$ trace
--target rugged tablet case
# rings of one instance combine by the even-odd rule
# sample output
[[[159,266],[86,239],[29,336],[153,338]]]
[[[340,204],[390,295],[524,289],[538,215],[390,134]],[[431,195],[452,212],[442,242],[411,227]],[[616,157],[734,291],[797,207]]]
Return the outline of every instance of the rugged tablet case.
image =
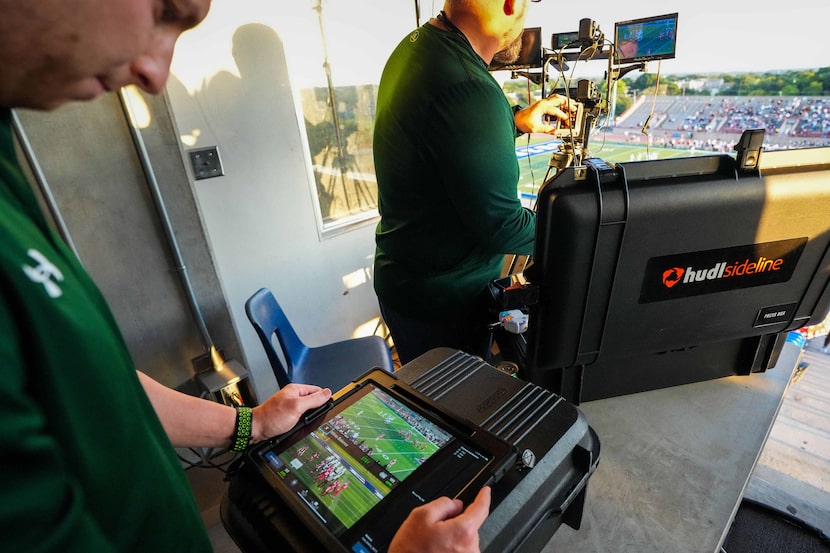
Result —
[[[448,348],[438,348],[428,352],[399,369],[395,375],[421,393],[435,400],[449,411],[476,424],[515,445],[519,452],[519,462],[492,487],[491,514],[480,529],[480,548],[483,553],[527,553],[541,551],[563,522],[575,529],[580,527],[588,480],[599,463],[600,443],[595,433],[577,407],[550,391],[510,376],[473,356]],[[228,489],[221,506],[221,517],[226,528],[243,553],[274,551],[320,553],[319,542],[304,529],[285,506],[275,502],[275,497],[252,471],[246,471],[244,466],[230,477]]]

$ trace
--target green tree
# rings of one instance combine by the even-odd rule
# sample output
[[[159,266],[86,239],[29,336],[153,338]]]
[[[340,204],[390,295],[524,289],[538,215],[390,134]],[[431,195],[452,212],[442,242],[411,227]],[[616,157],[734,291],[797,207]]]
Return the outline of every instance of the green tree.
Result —
[[[616,103],[614,116],[616,117],[621,114],[633,104],[633,99],[629,93],[628,88],[628,83],[624,80],[617,81],[616,99]],[[602,90],[608,87],[604,86],[600,89]]]
[[[541,95],[541,86],[536,84],[525,78],[518,78],[505,81],[502,87],[503,91],[510,101],[519,105],[526,106]]]
[[[632,90],[635,90],[641,93],[647,89],[654,87],[657,79],[656,75],[647,73],[644,73],[635,79],[631,86]]]

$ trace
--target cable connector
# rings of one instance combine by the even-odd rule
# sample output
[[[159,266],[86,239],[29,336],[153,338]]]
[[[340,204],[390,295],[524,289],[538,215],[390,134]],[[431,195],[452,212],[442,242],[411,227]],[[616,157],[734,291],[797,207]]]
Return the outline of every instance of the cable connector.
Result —
[[[499,314],[499,319],[502,327],[507,331],[514,334],[521,334],[527,330],[529,316],[520,310],[514,308],[513,310],[503,311]]]

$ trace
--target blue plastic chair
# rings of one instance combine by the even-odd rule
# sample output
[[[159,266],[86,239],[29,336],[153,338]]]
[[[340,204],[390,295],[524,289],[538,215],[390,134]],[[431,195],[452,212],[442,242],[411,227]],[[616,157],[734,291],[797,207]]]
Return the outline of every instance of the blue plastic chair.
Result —
[[[245,305],[246,313],[264,348],[280,388],[291,382],[317,385],[329,388],[336,392],[370,369],[377,366],[391,373],[394,369],[391,352],[384,339],[376,335],[348,339],[317,347],[309,347],[299,337],[271,291],[262,287],[248,299]],[[277,337],[285,360],[284,365],[275,347],[273,339],[275,333]]]

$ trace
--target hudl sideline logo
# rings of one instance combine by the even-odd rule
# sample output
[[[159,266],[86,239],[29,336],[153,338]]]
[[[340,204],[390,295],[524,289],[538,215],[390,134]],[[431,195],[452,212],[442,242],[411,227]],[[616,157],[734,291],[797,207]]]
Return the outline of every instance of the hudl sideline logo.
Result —
[[[783,282],[791,277],[807,241],[805,237],[792,239],[665,256],[649,259],[644,277],[639,303],[652,302]]]
[[[784,263],[783,258],[771,259],[762,256],[755,261],[745,259],[742,263],[738,262],[731,264],[720,262],[711,268],[696,269],[692,267],[683,268],[675,267],[663,272],[663,284],[670,289],[680,282],[689,283],[761,273],[781,270]]]

